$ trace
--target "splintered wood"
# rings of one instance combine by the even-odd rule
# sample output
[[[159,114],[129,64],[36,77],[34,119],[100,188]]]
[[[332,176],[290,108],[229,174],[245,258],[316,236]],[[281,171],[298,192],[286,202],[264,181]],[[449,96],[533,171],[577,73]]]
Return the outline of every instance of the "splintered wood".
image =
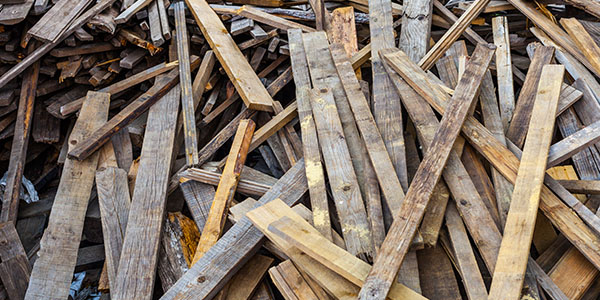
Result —
[[[600,297],[600,78],[600,5],[594,0],[533,1],[517,0],[228,0],[0,0],[0,167],[0,299],[283,300],[381,300],[388,299],[591,300]]]

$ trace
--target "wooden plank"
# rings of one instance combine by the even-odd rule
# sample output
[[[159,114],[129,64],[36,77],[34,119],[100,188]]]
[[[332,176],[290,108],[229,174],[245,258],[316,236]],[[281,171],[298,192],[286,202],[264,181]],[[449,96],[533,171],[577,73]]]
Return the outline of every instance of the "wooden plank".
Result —
[[[297,29],[288,30],[288,39],[290,47],[290,58],[294,76],[294,81],[296,89],[297,108],[302,136],[302,140],[303,152],[306,165],[306,176],[309,178],[308,185],[313,216],[314,226],[320,233],[328,239],[332,241],[331,230],[331,223],[328,205],[327,194],[325,183],[325,177],[322,164],[318,138],[315,123],[313,117],[309,94],[311,87],[310,77],[303,43],[301,30]]]
[[[35,25],[28,30],[27,36],[32,36],[44,42],[55,42],[68,27],[72,23],[75,18],[79,16],[84,9],[91,3],[91,0],[74,1],[62,0],[55,3],[49,11],[45,12]]]
[[[561,18],[560,23],[565,30],[573,41],[577,47],[583,54],[589,63],[593,67],[592,72],[593,70],[596,74],[600,73],[600,59],[598,59],[598,55],[600,55],[600,47],[596,43],[592,37],[578,20],[574,18]]]
[[[462,277],[466,292],[469,299],[487,299],[487,291],[481,274],[479,270],[475,256],[470,244],[466,230],[454,203],[450,204],[447,208],[445,216],[446,224],[450,238],[454,255],[456,259],[457,268]]]
[[[497,259],[497,254],[501,240],[501,235],[490,213],[484,203],[459,156],[460,141],[458,137],[454,148],[450,155],[442,174],[449,189],[455,199],[460,199],[458,208],[463,216],[470,233],[482,256],[484,262],[489,270],[493,270]],[[419,95],[402,80],[398,79],[393,81],[396,85],[405,107],[418,130],[422,145],[429,145],[422,150],[428,151],[436,131],[439,127],[439,122],[430,107],[421,99]],[[384,53],[388,51],[381,51],[387,62],[403,62],[410,63],[408,56],[404,55],[399,51],[392,56]],[[446,202],[442,202],[441,211],[445,211],[447,200],[446,196]],[[392,79],[399,76],[391,71],[389,73]],[[431,202],[426,206],[429,208]]]
[[[228,33],[221,21],[205,0],[185,0],[202,32],[241,97],[246,105],[250,109],[272,111],[272,99],[252,69],[235,42]]]
[[[31,125],[34,112],[34,107],[39,76],[40,63],[38,62],[25,71],[20,92],[17,114],[15,122],[14,137],[11,147],[9,164],[6,176],[6,184],[2,199],[2,209],[0,213],[0,223],[9,222],[16,223],[17,218],[22,181],[26,160],[27,151],[31,129]],[[29,45],[30,53],[35,45]]]
[[[389,77],[385,71],[379,53],[380,50],[393,47],[395,46],[392,14],[392,7],[391,0],[378,0],[376,1],[368,1],[370,21],[370,27],[371,48],[370,47],[372,70],[372,109],[377,125],[382,136],[391,159],[404,191],[408,188],[408,179],[406,168],[406,163],[402,122],[402,116],[399,96],[394,89]],[[388,203],[389,210],[396,211],[400,203],[392,203]]]
[[[10,222],[0,224],[0,242],[2,246],[0,248],[0,258],[3,260],[0,264],[0,277],[9,299],[24,299],[25,294],[31,272],[31,267],[28,259],[14,224]]]
[[[109,284],[113,288],[116,284],[116,276],[125,232],[128,218],[130,203],[130,197],[127,176],[127,171],[111,166],[104,169],[101,169],[96,172],[96,183],[99,205],[101,216],[106,262],[106,266]]]
[[[461,79],[442,119],[439,127],[430,146],[431,151],[427,152],[407,193],[400,210],[383,244],[366,281],[359,295],[359,299],[384,299],[408,249],[410,241],[416,232],[417,224],[422,218],[427,203],[435,185],[440,177],[453,145],[470,108],[482,78],[494,52],[493,46],[479,44],[466,67],[465,73]]]
[[[174,4],[175,23],[177,44],[177,50],[179,62],[179,70],[181,93],[181,102],[183,121],[183,132],[185,144],[186,161],[188,165],[194,165],[198,164],[198,143],[196,130],[195,109],[197,105],[194,105],[191,74],[190,57],[187,29],[185,18],[185,4],[180,1]]]
[[[176,128],[180,91],[179,87],[175,87],[162,96],[149,110],[144,140],[128,219],[128,224],[125,234],[116,279],[117,284],[111,288],[111,299],[151,299],[154,285],[155,273],[160,235],[164,213],[172,154]],[[178,74],[161,75],[157,81],[172,75],[176,78]]]
[[[134,15],[139,11],[150,4],[153,0],[137,0],[130,5],[113,20],[118,24],[122,24],[125,23]]]
[[[454,271],[451,263],[446,252],[440,247],[427,248],[417,251],[417,253],[419,264],[419,273],[423,296],[433,300],[451,299],[458,300],[462,299],[461,295]]]
[[[167,74],[158,78],[152,88],[147,91],[122,110],[107,122],[87,139],[69,152],[69,156],[80,160],[84,159],[101,147],[107,141],[122,128],[135,120],[158,101],[173,88],[176,86],[179,80],[179,71],[176,69],[171,71]],[[196,57],[193,61],[193,66],[197,66],[200,60]]]
[[[598,128],[600,128],[600,120],[599,120],[569,135],[560,141],[551,146],[548,156],[548,162],[547,166],[548,168],[556,166],[577,154],[581,151],[600,140],[600,135],[598,132]]]
[[[554,47],[536,47],[534,51],[535,51],[528,69],[526,77],[521,89],[511,122],[506,133],[506,137],[514,143],[520,148],[523,146],[529,123],[537,89],[537,83],[539,82],[543,66],[550,63],[554,53]]]
[[[301,299],[314,300],[318,300],[317,296],[290,260],[286,260],[278,265],[269,269],[270,276],[276,286],[286,300],[297,300]]]
[[[507,18],[504,16],[501,16],[492,18],[493,37],[496,48],[495,59],[496,57],[496,68],[498,83],[498,98],[501,117],[504,129],[508,129],[512,119],[515,106],[515,101],[513,83],[512,63],[509,38],[509,31]]]
[[[23,3],[11,4],[6,4],[1,8],[0,13],[0,24],[7,25],[13,25],[19,23],[24,20],[27,16],[35,0],[27,0]]]
[[[403,8],[404,8],[401,21],[402,23],[400,34],[398,47],[408,55],[414,62],[421,60],[426,53],[429,47],[431,26],[432,19],[433,1],[423,0],[413,0],[403,3]]]
[[[276,200],[262,207],[250,211],[247,215],[255,224],[262,223],[257,225],[261,230],[265,229],[292,245],[335,272],[358,286],[362,285],[368,273],[370,265],[322,237],[313,227],[285,205],[282,201]],[[424,299],[424,297],[399,283],[393,283],[389,298],[394,299]]]
[[[350,253],[364,257],[373,257],[374,253],[371,235],[364,204],[360,194],[358,182],[351,162],[350,153],[344,139],[338,138],[344,136],[342,125],[338,114],[333,96],[328,89],[311,90],[310,99],[318,135],[327,172],[333,193],[334,201],[339,216],[345,243],[347,248]]]
[[[158,1],[154,1],[149,4],[147,11],[148,13],[148,19],[150,34],[150,38],[153,44],[158,47],[165,43],[165,39],[163,38],[160,17],[158,9]]]
[[[557,180],[561,185],[572,193],[577,194],[592,194],[590,195],[600,194],[600,181],[596,180]]]
[[[316,30],[314,28],[279,17],[275,15],[270,14],[258,9],[251,6],[244,5],[240,9],[236,10],[236,14],[253,20],[257,22],[263,23],[282,30],[287,30],[296,28],[300,29],[305,32],[315,32]]]
[[[241,170],[244,165],[254,130],[255,124],[251,119],[241,120],[238,128],[220,181],[204,228],[194,256],[193,264],[199,260],[216,242],[219,238],[224,227],[228,208],[231,204],[237,186],[240,179]]]
[[[425,70],[429,70],[435,63],[461,35],[471,23],[472,20],[476,18],[489,2],[489,0],[476,0],[469,7],[446,32],[427,53],[419,62],[419,65]]]
[[[258,286],[264,275],[274,260],[272,258],[262,255],[256,255],[247,263],[242,268],[230,281],[230,283],[224,289],[225,293],[224,300],[248,300]]]
[[[188,300],[213,297],[227,281],[260,247],[264,236],[247,218],[243,218],[229,229],[214,246],[181,277],[176,284],[161,297],[162,300],[173,299]],[[259,200],[261,205],[278,198],[291,205],[297,202],[307,190],[307,185],[304,167],[304,162],[301,158],[297,164],[293,167],[266,193]]]
[[[497,266],[495,270],[489,297],[504,297],[508,299],[517,299],[520,295],[528,257],[538,206],[540,193],[542,185],[542,177],[546,168],[547,152],[553,132],[554,122],[559,93],[564,73],[564,66],[548,65],[543,68],[533,109],[528,137],[524,146],[522,161],[527,163],[521,163],[515,184],[511,205],[504,230],[505,237],[500,248]]]
[[[386,149],[384,141],[378,130],[375,120],[370,111],[368,102],[361,90],[360,84],[357,79],[350,62],[345,55],[344,50],[339,44],[334,44],[330,46],[334,62],[344,90],[345,91],[357,125],[362,137],[365,141],[365,145],[382,191],[385,198],[394,203],[400,203],[403,201],[402,188],[401,184],[397,176],[392,176],[395,172],[394,166]]]
[[[40,243],[39,256],[33,268],[25,299],[63,299],[67,298],[77,258],[77,253],[82,233],[87,206],[91,191],[98,159],[96,154],[83,161],[77,161],[67,158],[64,165],[60,183],[53,205],[48,225]],[[69,147],[74,147],[88,136],[106,120],[108,115],[109,94],[90,91],[74,128],[69,138]]]

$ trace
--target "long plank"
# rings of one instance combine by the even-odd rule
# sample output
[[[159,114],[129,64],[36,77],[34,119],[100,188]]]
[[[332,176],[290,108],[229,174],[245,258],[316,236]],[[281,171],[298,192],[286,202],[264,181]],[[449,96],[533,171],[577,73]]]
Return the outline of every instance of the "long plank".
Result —
[[[151,299],[154,286],[155,273],[161,230],[164,214],[170,171],[180,99],[180,88],[175,86],[150,108],[140,158],[139,165],[128,218],[128,224],[125,234],[116,279],[116,285],[111,288],[111,299]],[[170,75],[161,75],[160,79]]]
[[[596,245],[600,244],[600,239],[587,227],[580,218],[547,187],[542,187],[540,208],[548,218],[594,265],[600,268],[600,248]],[[501,143],[484,127],[474,117],[468,117],[463,126],[463,134],[475,149],[479,151],[490,163],[499,172],[513,184],[515,181],[520,160],[505,146]],[[431,82],[430,75],[422,71],[418,66],[413,64],[407,72],[401,74],[406,81],[438,112],[443,113],[448,100],[446,95],[439,96],[436,92],[437,83]]]
[[[298,248],[317,261],[356,285],[362,285],[369,271],[370,265],[329,241],[321,235],[307,222],[290,208],[286,206],[281,200],[275,200],[262,207],[257,208],[247,213],[247,217],[253,222],[262,230],[267,230],[278,237]],[[395,283],[392,288],[389,298],[394,299],[424,299],[424,297],[399,283]],[[274,239],[270,234],[268,237]]]
[[[374,252],[369,225],[365,208],[360,192],[357,178],[351,163],[350,153],[344,138],[344,134],[332,93],[327,89],[313,89],[309,95],[322,152],[334,199],[335,206],[338,212],[343,235],[347,250],[354,255],[370,257],[374,257]]]
[[[107,274],[110,286],[114,287],[116,284],[116,275],[129,213],[130,203],[130,195],[128,186],[127,171],[114,167],[107,167],[96,172],[96,184],[101,218],[105,252]]]
[[[513,82],[512,63],[509,38],[509,31],[507,18],[504,16],[493,17],[492,20],[493,35],[494,43],[497,47],[495,56],[496,60],[496,66],[498,86],[498,96],[500,112],[504,129],[508,128],[512,118],[515,105]]]
[[[418,61],[426,54],[429,47],[433,5],[433,1],[427,0],[411,0],[403,3],[402,25],[401,28],[398,47],[403,51],[414,61]]]
[[[179,70],[175,69],[164,75],[158,78],[153,86],[113,117],[100,128],[93,133],[94,134],[73,149],[69,151],[69,157],[81,160],[86,158],[97,150],[122,128],[135,120],[158,101],[173,88],[179,83]],[[199,64],[199,60],[196,56],[192,63],[194,67]]]
[[[600,59],[598,56],[600,53],[600,48],[597,44],[592,37],[578,20],[574,18],[561,18],[560,23],[574,42],[577,47],[581,51],[593,68],[592,71],[596,71],[596,74],[600,73]]]
[[[306,172],[307,178],[310,178],[308,185],[314,225],[319,232],[324,235],[327,239],[332,240],[331,231],[331,223],[325,181],[325,177],[322,164],[318,138],[311,108],[309,94],[311,87],[310,77],[302,37],[302,31],[299,29],[290,29],[288,32],[288,39],[290,47],[290,57],[296,89],[297,108],[302,136],[302,144],[304,157],[306,165]]]
[[[13,25],[19,23],[24,20],[27,16],[31,8],[35,1],[36,0],[27,0],[23,3],[11,4],[7,4],[3,5],[0,9],[0,24],[7,25]]]
[[[256,110],[272,111],[272,99],[240,50],[217,15],[208,4],[205,0],[185,0],[202,32],[239,94],[248,108]]]
[[[506,132],[506,137],[514,143],[520,148],[522,148],[529,125],[532,110],[539,80],[543,66],[550,63],[554,53],[554,47],[536,47],[535,51],[530,63],[525,80],[522,86],[514,112],[512,120]]]
[[[118,24],[126,23],[129,19],[139,11],[150,4],[153,0],[138,0],[136,1],[130,5],[113,20]]]
[[[507,299],[518,299],[520,295],[526,268],[538,207],[539,199],[546,167],[548,151],[553,133],[555,116],[562,82],[564,74],[564,67],[559,65],[548,65],[543,68],[532,113],[531,120],[515,185],[512,199],[504,230],[504,236],[498,257],[498,262],[494,273],[489,298],[494,299],[500,298]]]
[[[185,144],[186,161],[187,165],[194,165],[198,164],[198,142],[196,130],[195,109],[192,86],[190,59],[190,53],[188,39],[187,28],[185,16],[185,3],[180,1],[173,4],[174,6],[175,22],[177,46],[177,51],[179,63],[179,70],[181,93],[181,102],[183,122],[183,132]]]
[[[408,188],[408,177],[406,167],[406,160],[402,122],[402,115],[399,96],[393,87],[389,77],[385,71],[379,53],[383,49],[395,47],[392,12],[392,5],[391,0],[374,0],[368,1],[370,22],[369,24],[371,43],[370,49],[372,70],[372,109],[375,120],[382,136],[391,159],[404,191]],[[399,207],[399,203],[388,203],[389,210],[394,211]]]
[[[279,17],[280,16],[273,15],[251,6],[244,5],[239,9],[235,11],[236,14],[253,20],[258,22],[263,23],[282,30],[287,30],[296,28],[300,29],[304,32],[315,32],[316,30],[314,28]]]
[[[264,235],[256,228],[252,224],[248,218],[244,217],[228,230],[215,245],[182,276],[173,287],[166,292],[160,299],[165,300],[171,299],[188,300],[210,298],[216,295],[226,283],[260,247],[264,239]],[[265,204],[277,198],[281,199],[289,205],[295,204],[304,194],[308,190],[304,167],[304,162],[301,158],[285,175],[281,177],[273,187],[259,199],[260,205]]]
[[[0,223],[0,259],[2,259],[2,263],[0,263],[0,277],[5,290],[8,295],[9,299],[24,299],[24,298],[31,272],[31,267],[25,251],[21,242],[15,226],[11,221],[4,223]]]
[[[247,119],[240,122],[226,163],[210,209],[208,217],[203,230],[194,256],[193,263],[202,257],[217,241],[221,235],[225,224],[226,216],[227,212],[232,200],[239,182],[242,169],[245,162],[252,137],[254,132],[255,124],[252,120]]]
[[[44,14],[32,28],[27,31],[27,36],[32,36],[44,42],[55,42],[59,37],[61,33],[65,31],[72,22],[91,2],[91,0],[74,1],[66,0],[61,0],[56,3],[50,10],[44,13]]]
[[[423,216],[425,208],[435,185],[439,179],[463,123],[470,109],[481,81],[494,52],[494,46],[479,44],[470,60],[450,102],[438,129],[430,146],[431,151],[427,152],[424,157],[403,202],[400,210],[395,219],[375,261],[372,269],[359,294],[359,299],[385,299],[391,285],[409,247],[410,243]]]
[[[48,225],[40,242],[40,248],[36,262],[33,268],[25,299],[29,300],[38,299],[64,299],[68,297],[84,223],[85,216],[98,160],[98,155],[94,154],[89,159],[78,161],[66,158],[57,193],[51,211]],[[108,115],[109,99],[109,94],[90,91],[82,109],[81,113],[69,138],[69,147],[74,147],[88,136],[106,120]]]
[[[34,111],[34,107],[39,76],[40,63],[38,62],[29,68],[25,72],[21,86],[17,114],[15,122],[14,136],[11,147],[9,164],[6,176],[6,184],[2,200],[2,209],[0,213],[0,222],[11,222],[16,223],[17,218],[22,180],[26,161],[26,157],[30,134]],[[30,45],[29,50],[33,49],[34,45]]]

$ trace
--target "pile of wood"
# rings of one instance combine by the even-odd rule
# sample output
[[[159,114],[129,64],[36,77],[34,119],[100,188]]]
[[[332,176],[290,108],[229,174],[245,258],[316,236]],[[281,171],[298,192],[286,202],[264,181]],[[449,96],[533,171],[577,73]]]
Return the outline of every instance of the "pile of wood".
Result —
[[[600,6],[596,0],[404,0],[402,4],[386,0],[242,0],[220,1],[192,0],[0,0],[0,197],[0,300],[75,299],[261,299],[537,299],[598,299],[600,295],[600,63]]]

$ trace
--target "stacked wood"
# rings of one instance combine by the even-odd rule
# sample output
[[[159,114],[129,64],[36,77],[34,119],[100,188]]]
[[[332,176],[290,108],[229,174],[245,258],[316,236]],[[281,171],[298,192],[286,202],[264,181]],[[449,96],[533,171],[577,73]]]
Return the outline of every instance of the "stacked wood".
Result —
[[[0,299],[370,299],[597,299],[600,294],[600,86],[600,10],[596,1],[450,0],[223,1],[191,0],[0,0],[0,190]]]

